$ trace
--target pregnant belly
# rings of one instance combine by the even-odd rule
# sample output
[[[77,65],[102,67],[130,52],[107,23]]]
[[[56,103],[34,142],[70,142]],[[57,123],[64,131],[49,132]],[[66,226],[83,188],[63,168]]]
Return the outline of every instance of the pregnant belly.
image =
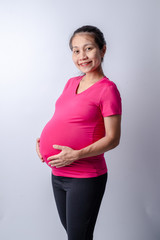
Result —
[[[54,149],[53,146],[54,144],[58,145],[67,146],[77,150],[85,147],[93,143],[93,132],[90,127],[88,128],[82,128],[82,126],[79,126],[75,124],[66,123],[58,121],[58,122],[53,119],[51,119],[44,128],[41,134],[40,139],[40,151],[43,158],[46,162],[48,164],[47,158],[56,154],[60,153],[60,150]]]

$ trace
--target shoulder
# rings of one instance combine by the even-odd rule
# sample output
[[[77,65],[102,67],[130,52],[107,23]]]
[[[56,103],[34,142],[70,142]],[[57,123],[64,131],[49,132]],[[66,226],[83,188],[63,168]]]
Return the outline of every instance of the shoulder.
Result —
[[[112,81],[106,77],[102,80],[104,81],[101,81],[101,98],[106,97],[110,98],[110,97],[114,98],[112,97],[118,98],[116,97],[121,98],[120,93],[118,89],[116,84]]]
[[[106,89],[110,87],[117,88],[116,84],[108,78],[106,77],[104,77],[101,82],[101,84],[104,86],[102,87]]]
[[[100,90],[102,96],[103,94],[105,95],[107,94],[108,96],[108,93],[113,93],[111,92],[116,93],[119,95],[120,94],[116,84],[108,78],[106,77],[104,77],[100,83],[99,86],[100,84],[101,92]]]

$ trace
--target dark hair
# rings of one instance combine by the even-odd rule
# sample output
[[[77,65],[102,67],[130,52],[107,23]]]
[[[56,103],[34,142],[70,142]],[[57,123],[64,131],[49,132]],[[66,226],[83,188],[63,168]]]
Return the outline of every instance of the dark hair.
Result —
[[[77,33],[80,33],[85,32],[90,34],[93,35],[95,42],[98,46],[100,50],[104,47],[105,44],[106,46],[106,41],[105,41],[103,33],[98,28],[94,26],[88,25],[84,25],[86,26],[83,26],[74,31],[74,32],[71,38],[70,39],[69,44],[71,51],[72,49],[72,41],[74,37]]]

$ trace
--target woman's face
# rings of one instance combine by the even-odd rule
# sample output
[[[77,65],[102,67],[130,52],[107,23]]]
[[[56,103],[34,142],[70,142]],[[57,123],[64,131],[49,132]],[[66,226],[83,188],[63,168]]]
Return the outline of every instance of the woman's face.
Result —
[[[83,72],[84,73],[88,73],[96,71],[100,71],[101,67],[101,62],[103,57],[105,53],[106,48],[104,45],[104,47],[101,51],[99,48],[97,44],[95,43],[94,38],[92,35],[85,33],[79,33],[75,35],[72,40],[72,53],[73,51],[72,57],[73,61],[79,70]]]

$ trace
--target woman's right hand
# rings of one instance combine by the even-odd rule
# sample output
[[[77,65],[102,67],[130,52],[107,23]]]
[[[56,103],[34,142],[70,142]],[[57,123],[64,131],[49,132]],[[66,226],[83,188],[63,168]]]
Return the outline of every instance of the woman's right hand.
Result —
[[[40,142],[40,138],[39,137],[36,141],[36,151],[38,155],[42,162],[44,162],[44,160],[40,152],[40,145],[39,147]]]

